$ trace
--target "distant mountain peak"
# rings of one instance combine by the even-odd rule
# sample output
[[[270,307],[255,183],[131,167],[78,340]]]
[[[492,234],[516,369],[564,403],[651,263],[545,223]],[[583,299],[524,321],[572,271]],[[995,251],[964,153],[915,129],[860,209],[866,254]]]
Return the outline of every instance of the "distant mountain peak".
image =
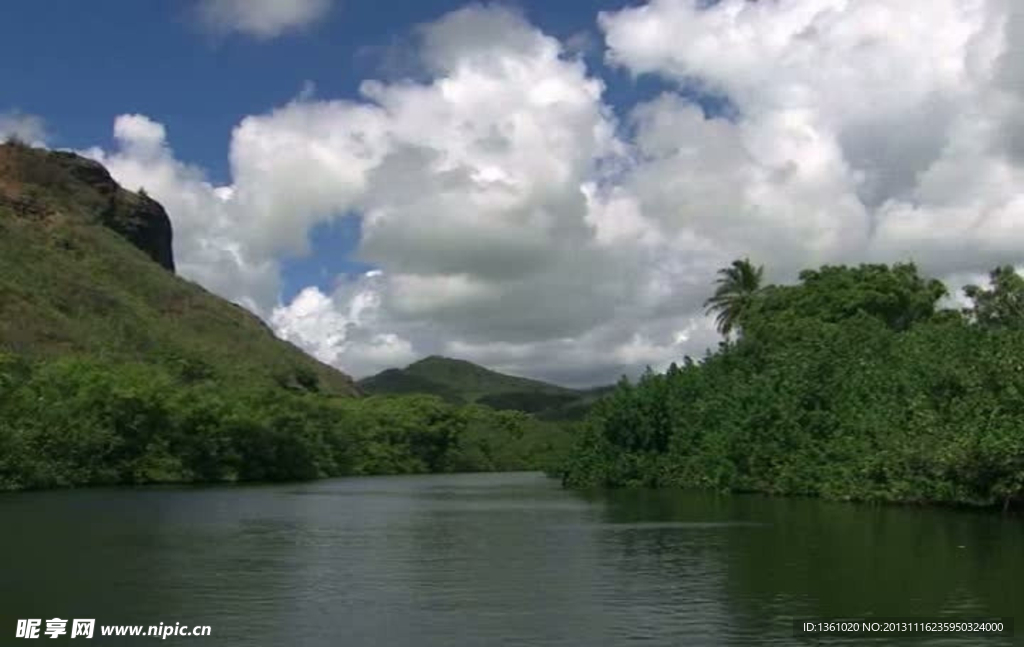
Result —
[[[545,417],[579,417],[597,397],[592,390],[582,391],[527,378],[504,374],[466,360],[438,355],[431,355],[415,362],[402,369],[388,369],[358,382],[359,387],[369,394],[408,394],[413,393],[434,395],[451,402],[483,404],[498,409],[519,410]]]
[[[468,367],[473,367],[485,370],[489,370],[484,367],[463,359],[449,357],[435,354],[427,356],[414,362],[406,367],[407,369],[417,366],[444,365]]]

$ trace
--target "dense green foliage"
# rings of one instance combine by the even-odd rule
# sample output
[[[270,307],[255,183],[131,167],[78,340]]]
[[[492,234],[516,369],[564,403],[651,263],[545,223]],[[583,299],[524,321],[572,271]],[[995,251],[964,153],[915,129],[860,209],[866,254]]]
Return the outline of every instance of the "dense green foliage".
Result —
[[[390,369],[359,381],[359,387],[370,394],[426,394],[435,395],[450,403],[461,404],[473,403],[485,405],[495,409],[526,412],[546,420],[575,420],[583,417],[592,403],[605,393],[607,389],[576,390],[535,380],[502,374],[467,361],[436,356],[432,356],[414,363],[403,369]]]
[[[359,392],[348,377],[277,338],[256,316],[174,275],[170,247],[170,223],[160,206],[143,195],[120,189],[101,166],[68,153],[54,153],[16,143],[0,145],[0,490],[89,484],[300,479],[340,475],[487,470],[539,469],[566,444],[567,433],[519,413],[455,404],[430,396],[356,398]]]
[[[518,412],[497,412],[485,407],[457,407],[430,396],[348,398],[245,385],[234,386],[156,364],[112,363],[94,359],[73,357],[33,364],[0,354],[0,490],[92,484],[254,480],[289,480],[345,475],[492,470],[541,469],[566,446],[568,435]]]
[[[734,322],[744,334],[698,362],[689,359],[659,375],[648,372],[636,385],[625,382],[591,413],[562,474],[574,486],[678,486],[823,496],[829,498],[1008,506],[1024,498],[1024,324],[1018,307],[1022,283],[1010,268],[996,271],[991,290],[968,289],[976,304],[965,315],[936,308],[945,286],[920,277],[913,265],[829,267],[803,273],[799,285],[762,288]]]
[[[1024,328],[1024,278],[1010,266],[998,267],[990,273],[991,288],[986,289],[975,285],[965,286],[964,292],[974,303],[974,307],[964,310],[964,315],[971,321],[985,328]]]

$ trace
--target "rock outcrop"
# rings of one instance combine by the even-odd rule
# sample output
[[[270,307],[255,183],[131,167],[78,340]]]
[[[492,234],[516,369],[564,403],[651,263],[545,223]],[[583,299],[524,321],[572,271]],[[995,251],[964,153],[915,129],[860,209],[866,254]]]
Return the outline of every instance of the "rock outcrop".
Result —
[[[301,349],[281,339],[256,315],[169,271],[174,269],[171,224],[163,208],[143,192],[125,191],[99,163],[71,153],[47,151],[16,143],[0,144],[0,355],[8,353],[34,361],[70,356],[119,363],[151,365],[184,382],[208,382],[212,385],[247,385],[273,393],[278,389],[338,396],[358,396],[360,392],[349,376],[305,354]]]
[[[172,247],[173,234],[170,219],[162,206],[143,192],[135,193],[121,188],[102,164],[69,152],[48,151],[14,143],[0,145],[0,174],[5,180],[0,186],[0,200],[19,212],[40,214],[59,210],[64,198],[75,205],[88,204],[90,213],[98,214],[102,223],[126,239],[160,265],[171,272],[175,269]],[[49,197],[58,197],[57,204],[47,204],[35,195],[44,187]]]
[[[160,204],[144,194],[129,194],[123,192],[114,194],[109,207],[103,214],[103,223],[124,237],[164,268],[174,273],[175,268],[172,247],[172,229],[168,215]]]

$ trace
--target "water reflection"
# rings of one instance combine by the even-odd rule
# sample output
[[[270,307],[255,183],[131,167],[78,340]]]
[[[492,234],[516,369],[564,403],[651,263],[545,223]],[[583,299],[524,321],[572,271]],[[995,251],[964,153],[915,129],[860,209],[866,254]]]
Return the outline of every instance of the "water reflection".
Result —
[[[1024,520],[987,513],[948,510],[855,505],[814,500],[664,491],[633,491],[599,495],[591,500],[605,500],[605,523],[630,530],[618,533],[608,552],[623,551],[629,572],[657,577],[656,572],[692,583],[682,598],[725,602],[714,607],[715,621],[708,607],[699,611],[701,627],[726,618],[727,631],[708,641],[718,643],[729,633],[736,644],[769,643],[790,644],[792,618],[879,617],[1012,617],[1024,608]],[[915,644],[1001,644],[998,638],[959,638],[915,639]],[[871,644],[902,644],[902,640],[879,638]],[[844,641],[819,639],[816,644],[838,644]],[[713,580],[718,586],[699,587]]]
[[[799,642],[791,634],[790,617],[1012,615],[1024,607],[1024,523],[1022,519],[944,510],[855,506],[808,500],[677,492],[569,493],[537,474],[348,479],[279,487],[112,490],[36,493],[0,497],[0,555],[0,638],[12,639],[16,618],[95,617],[101,623],[186,622],[213,626],[211,639],[169,639],[167,644],[408,645],[658,645],[839,644]],[[998,640],[917,640],[914,644],[1000,644]]]

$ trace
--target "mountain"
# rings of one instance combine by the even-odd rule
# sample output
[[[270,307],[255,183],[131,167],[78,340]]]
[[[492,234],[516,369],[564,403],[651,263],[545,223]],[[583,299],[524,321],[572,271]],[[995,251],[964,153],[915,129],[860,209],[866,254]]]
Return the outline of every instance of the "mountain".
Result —
[[[471,403],[482,404],[500,410],[517,410],[534,414],[541,419],[574,419],[582,417],[593,403],[610,388],[579,390],[555,385],[536,380],[503,374],[464,360],[435,356],[431,356],[410,365],[403,369],[389,369],[358,382],[359,389],[371,394],[432,394],[456,404]]]
[[[90,485],[202,482],[281,481],[352,475],[535,469],[554,470],[570,447],[571,436],[563,426],[516,413],[475,406],[464,407],[415,394],[436,389],[452,402],[507,394],[506,386],[533,397],[564,397],[568,390],[492,373],[467,364],[452,370],[433,362],[381,379],[414,394],[401,397],[365,398],[352,379],[277,338],[259,318],[175,275],[171,223],[163,208],[143,192],[124,191],[101,165],[73,154],[35,149],[19,143],[0,144],[0,491]]]
[[[143,192],[134,193],[119,187],[102,165],[74,154],[36,149],[17,143],[0,144],[0,352],[34,361],[70,355],[163,365],[188,375],[235,382],[274,385],[293,391],[316,391],[340,395],[358,395],[358,389],[348,376],[310,357],[296,347],[277,338],[258,317],[174,274],[171,224],[163,208]]]

